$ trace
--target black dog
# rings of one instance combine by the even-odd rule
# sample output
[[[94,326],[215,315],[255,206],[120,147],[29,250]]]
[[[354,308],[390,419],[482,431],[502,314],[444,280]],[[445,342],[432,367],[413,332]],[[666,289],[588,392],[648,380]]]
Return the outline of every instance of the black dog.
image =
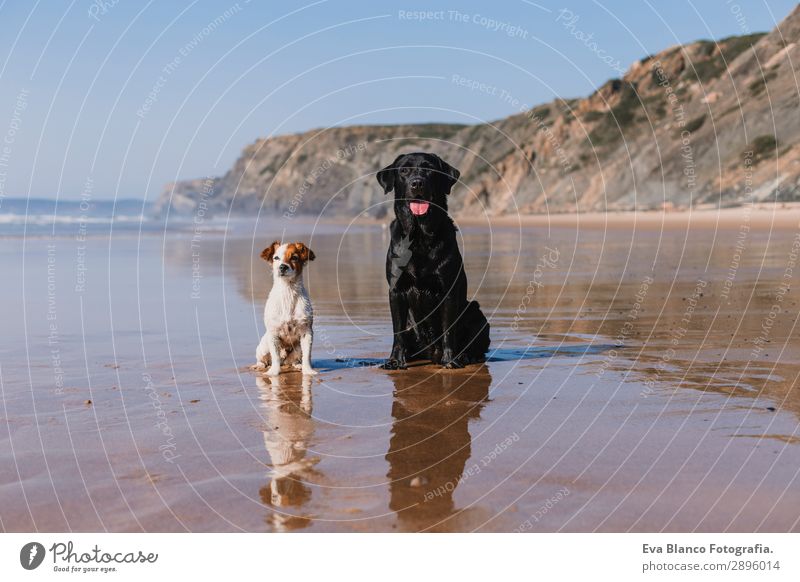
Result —
[[[436,155],[425,153],[413,153],[399,156],[391,165],[378,172],[377,179],[386,192],[395,191],[394,209],[396,217],[390,226],[391,240],[386,263],[386,274],[390,290],[390,304],[394,334],[393,349],[383,368],[388,369],[405,369],[408,361],[426,359],[449,368],[460,368],[467,364],[484,361],[489,347],[489,324],[476,301],[467,301],[467,281],[456,239],[456,227],[447,213],[447,196],[461,174]]]

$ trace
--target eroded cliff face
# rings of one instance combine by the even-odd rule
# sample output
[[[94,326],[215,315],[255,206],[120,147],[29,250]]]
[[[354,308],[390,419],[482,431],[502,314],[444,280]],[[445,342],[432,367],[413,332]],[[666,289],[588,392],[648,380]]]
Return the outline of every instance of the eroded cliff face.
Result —
[[[380,218],[389,210],[389,202],[375,181],[375,173],[401,153],[420,150],[436,152],[461,171],[461,181],[451,195],[451,211],[457,215],[596,211],[741,204],[753,201],[800,201],[800,84],[793,69],[800,61],[800,6],[770,33],[674,47],[634,63],[622,79],[610,80],[588,98],[555,101],[492,123],[470,126],[443,124],[338,127],[264,139],[247,146],[233,168],[207,188],[208,180],[193,180],[167,185],[156,205],[157,212],[191,213],[202,200],[210,212],[231,211],[236,214],[356,216],[362,213]]]

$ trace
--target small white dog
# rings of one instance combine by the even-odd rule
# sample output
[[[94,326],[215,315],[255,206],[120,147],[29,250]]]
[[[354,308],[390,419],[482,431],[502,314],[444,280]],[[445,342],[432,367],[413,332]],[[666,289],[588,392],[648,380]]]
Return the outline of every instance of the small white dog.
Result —
[[[266,330],[257,348],[255,369],[264,370],[269,366],[267,374],[271,376],[279,375],[282,363],[292,362],[294,368],[301,370],[303,374],[313,375],[317,373],[311,366],[311,352],[313,340],[313,308],[308,294],[304,286],[302,275],[303,269],[307,262],[314,260],[315,254],[301,242],[283,244],[276,240],[261,253],[261,257],[272,265],[274,283],[264,308],[264,322]]]

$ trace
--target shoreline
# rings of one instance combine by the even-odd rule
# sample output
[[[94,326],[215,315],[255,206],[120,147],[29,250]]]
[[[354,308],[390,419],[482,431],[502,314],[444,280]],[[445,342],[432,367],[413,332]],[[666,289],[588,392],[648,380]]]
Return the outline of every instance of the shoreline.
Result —
[[[537,227],[605,229],[612,228],[632,228],[649,231],[666,230],[684,230],[690,228],[746,229],[751,231],[768,232],[772,230],[800,230],[800,203],[766,203],[723,208],[696,208],[684,210],[659,210],[534,214],[471,217],[455,215],[453,219],[459,226]],[[360,217],[355,219],[337,218],[323,219],[318,222],[329,224],[389,224],[386,218],[378,219],[367,217]],[[306,222],[317,222],[313,219]]]
[[[617,229],[648,231],[676,231],[696,229],[735,230],[761,232],[800,230],[800,203],[767,203],[724,208],[696,208],[684,210],[657,210],[505,215],[452,216],[456,225],[465,227],[532,228],[538,227],[600,230]],[[236,226],[254,220],[268,225],[283,220],[281,216],[263,215],[257,218],[224,214],[208,218],[202,234],[210,236],[235,235],[245,232]],[[89,234],[91,238],[107,239],[111,231],[116,237],[193,234],[192,224],[179,221],[160,225],[159,229],[115,228],[110,224]],[[301,226],[326,225],[367,226],[389,227],[390,217],[377,218],[360,215],[354,218],[342,217],[316,217],[312,215],[295,215],[290,224]],[[30,232],[0,232],[0,239],[37,238],[70,238],[74,232],[47,233],[32,228]]]
[[[596,212],[585,213],[538,215],[525,215],[518,217],[491,217],[488,223],[500,226],[538,226],[591,228],[595,229],[629,227],[644,230],[683,230],[693,228],[745,229],[761,231],[778,230],[800,230],[800,203],[788,203],[786,204],[767,204],[721,208],[705,208],[674,211],[651,210],[643,211]],[[483,223],[487,222],[473,219],[458,220],[464,224]]]

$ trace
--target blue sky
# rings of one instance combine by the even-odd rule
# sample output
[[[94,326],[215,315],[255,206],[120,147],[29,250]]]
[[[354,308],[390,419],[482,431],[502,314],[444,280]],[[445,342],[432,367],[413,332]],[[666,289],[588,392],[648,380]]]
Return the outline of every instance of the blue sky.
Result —
[[[627,1],[382,2],[378,1],[256,2],[86,0],[41,2],[8,0],[0,4],[4,33],[0,40],[0,131],[7,137],[0,196],[62,197],[75,200],[88,190],[94,198],[157,196],[166,181],[225,173],[245,145],[259,137],[334,125],[419,122],[475,123],[517,113],[521,104],[534,105],[554,98],[587,95],[609,78],[620,76],[616,68],[674,44],[772,29],[796,4],[787,0]],[[471,89],[453,79],[485,84],[496,91]]]

